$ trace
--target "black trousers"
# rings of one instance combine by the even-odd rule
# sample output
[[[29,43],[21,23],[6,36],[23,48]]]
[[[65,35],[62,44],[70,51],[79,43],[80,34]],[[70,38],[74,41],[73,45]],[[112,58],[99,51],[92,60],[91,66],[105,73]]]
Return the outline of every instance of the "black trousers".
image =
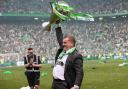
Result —
[[[26,70],[25,74],[27,78],[29,86],[32,87],[36,86],[34,85],[39,85],[40,81],[39,78],[40,80],[40,72],[27,72]]]
[[[52,85],[51,89],[70,89],[70,88],[66,82],[67,81],[56,79],[54,79]]]

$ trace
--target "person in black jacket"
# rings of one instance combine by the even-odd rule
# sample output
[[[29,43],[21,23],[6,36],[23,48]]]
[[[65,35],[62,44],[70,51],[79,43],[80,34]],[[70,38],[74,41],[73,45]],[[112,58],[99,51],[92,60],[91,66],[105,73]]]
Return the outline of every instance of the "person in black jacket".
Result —
[[[40,76],[40,72],[41,64],[40,57],[34,54],[33,52],[33,48],[28,48],[28,55],[26,56],[24,56],[24,65],[26,69],[25,74],[27,78],[29,86],[30,86],[30,89],[39,89]]]
[[[61,28],[62,27],[58,27],[54,30],[56,30],[57,41],[58,41],[60,47],[57,52],[55,59],[55,64],[53,68],[53,80],[51,89],[80,89],[81,84],[83,79],[84,74],[83,71],[83,63],[82,56],[77,50],[75,46],[75,38],[72,36],[71,35],[67,35],[63,37],[63,34]],[[56,21],[56,24],[59,24],[60,20]]]

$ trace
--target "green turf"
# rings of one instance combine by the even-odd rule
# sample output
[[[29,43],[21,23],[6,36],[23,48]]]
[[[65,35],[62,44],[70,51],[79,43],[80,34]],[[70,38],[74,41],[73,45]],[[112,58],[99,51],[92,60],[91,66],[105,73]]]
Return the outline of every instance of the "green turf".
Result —
[[[121,61],[107,61],[107,63],[104,63],[96,61],[86,61],[84,64],[84,78],[83,80],[81,89],[128,89],[128,67],[120,67],[117,65],[123,62]],[[24,74],[25,69],[22,67],[15,67],[11,68],[1,68],[0,71],[0,89],[20,89],[20,87],[27,86],[27,82],[26,78]],[[48,75],[44,76],[41,77],[41,89],[50,89],[52,81],[52,70],[51,65],[43,65],[41,71],[42,72],[47,72]],[[6,70],[14,72],[11,74],[3,74],[4,70],[5,72]]]

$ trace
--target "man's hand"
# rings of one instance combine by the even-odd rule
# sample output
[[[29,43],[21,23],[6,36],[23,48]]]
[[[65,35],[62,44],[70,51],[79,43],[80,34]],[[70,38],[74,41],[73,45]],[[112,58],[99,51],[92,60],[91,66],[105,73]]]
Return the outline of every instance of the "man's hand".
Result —
[[[29,64],[25,64],[25,66],[26,68],[31,67],[33,67],[32,64],[28,63]]]
[[[56,26],[55,28],[61,27],[60,26],[60,19],[55,22],[56,23],[55,27]]]
[[[60,19],[56,21],[56,24],[59,24],[60,23]]]
[[[73,85],[75,86],[70,89],[79,89],[79,86],[75,85]]]
[[[41,68],[42,65],[40,64],[34,64],[33,62],[32,66],[35,67]]]
[[[31,62],[30,64],[29,62],[29,67],[33,67]]]
[[[71,89],[78,89],[76,87],[72,87]]]
[[[32,62],[32,66],[35,67],[38,65],[33,63]]]

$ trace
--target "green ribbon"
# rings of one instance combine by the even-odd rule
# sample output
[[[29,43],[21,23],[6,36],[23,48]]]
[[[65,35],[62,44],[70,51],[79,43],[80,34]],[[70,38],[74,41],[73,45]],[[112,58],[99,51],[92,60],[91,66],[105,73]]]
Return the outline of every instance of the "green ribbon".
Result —
[[[94,21],[94,20],[93,16],[87,13],[81,13],[83,12],[79,13],[74,12],[74,8],[72,8],[72,7],[68,5],[69,4],[63,1],[54,2],[56,1],[52,2],[51,3],[52,9],[55,14],[62,20],[71,20],[72,19],[77,20],[90,21]]]

